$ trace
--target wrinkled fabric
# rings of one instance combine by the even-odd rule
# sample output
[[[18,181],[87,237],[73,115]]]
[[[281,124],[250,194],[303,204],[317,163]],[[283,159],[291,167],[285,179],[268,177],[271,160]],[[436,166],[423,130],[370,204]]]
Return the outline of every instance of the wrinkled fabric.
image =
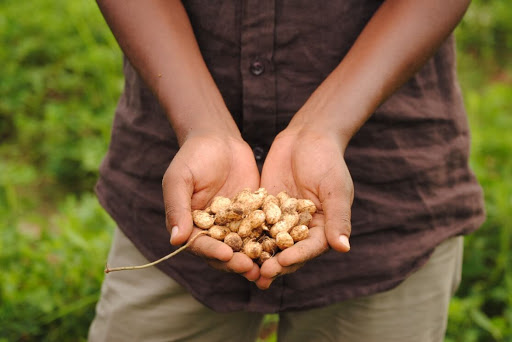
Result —
[[[351,251],[345,255],[331,251],[311,261],[295,273],[278,278],[267,291],[262,291],[239,275],[220,272],[210,268],[201,258],[183,252],[158,267],[188,289],[194,297],[214,310],[222,312],[241,310],[260,312],[274,312],[313,308],[356,297],[372,294],[393,288],[427,261],[434,248],[449,237],[469,233],[477,229],[484,219],[482,191],[468,165],[469,143],[468,125],[455,72],[454,40],[451,35],[417,73],[381,105],[350,142],[345,155],[355,186],[355,196],[352,212]],[[382,1],[361,0],[331,1],[327,7],[316,1],[254,1],[188,1],[184,2],[205,61],[246,141],[250,144],[260,168],[276,134],[282,130],[311,94],[344,57],[367,22],[378,8]],[[102,164],[96,190],[100,201],[126,235],[149,260],[160,258],[172,250],[166,228],[161,183],[165,171],[179,147],[174,133],[156,99],[126,58],[124,64],[125,88],[116,110],[109,150]]]

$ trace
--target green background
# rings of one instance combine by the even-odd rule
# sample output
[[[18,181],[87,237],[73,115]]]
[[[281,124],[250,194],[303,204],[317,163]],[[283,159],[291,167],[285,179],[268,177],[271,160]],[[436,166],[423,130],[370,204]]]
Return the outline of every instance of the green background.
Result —
[[[115,105],[122,88],[121,54],[94,1],[2,0],[0,4],[0,328],[0,341],[79,341],[85,339],[99,293],[107,253],[114,224],[100,207],[92,191],[99,165],[107,147]],[[450,307],[450,317],[446,341],[512,341],[512,275],[510,254],[512,235],[512,133],[512,10],[508,0],[474,1],[457,31],[459,75],[472,131],[471,164],[484,189],[488,219],[480,230],[466,238],[462,284]],[[276,315],[266,317],[262,340],[275,341]]]

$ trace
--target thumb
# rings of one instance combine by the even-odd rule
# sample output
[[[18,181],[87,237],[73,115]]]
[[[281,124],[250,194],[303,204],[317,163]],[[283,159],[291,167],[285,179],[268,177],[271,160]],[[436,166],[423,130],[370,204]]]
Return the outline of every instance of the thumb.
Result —
[[[325,220],[325,233],[327,241],[331,248],[339,252],[348,252],[350,248],[349,238],[351,233],[351,210],[352,196],[344,194],[341,190],[337,191],[328,191],[328,197],[321,202]]]
[[[189,168],[181,166],[179,161],[175,158],[171,163],[164,175],[162,183],[163,196],[165,208],[166,220],[166,225],[167,229],[171,235],[170,241],[172,245],[181,245],[187,241],[193,229],[193,224],[191,212],[191,200],[194,189],[194,180]]]

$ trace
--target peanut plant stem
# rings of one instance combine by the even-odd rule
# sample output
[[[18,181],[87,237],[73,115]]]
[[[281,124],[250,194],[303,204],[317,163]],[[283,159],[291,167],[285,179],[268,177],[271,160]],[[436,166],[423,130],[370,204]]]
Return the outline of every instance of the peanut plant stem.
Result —
[[[190,239],[187,243],[176,250],[165,256],[153,262],[147,264],[136,266],[127,266],[121,267],[109,268],[107,263],[105,270],[103,272],[108,273],[118,271],[128,270],[132,270],[141,269],[153,266],[172,257],[177,254],[184,250],[188,247],[200,236],[208,234],[208,231],[202,231]]]

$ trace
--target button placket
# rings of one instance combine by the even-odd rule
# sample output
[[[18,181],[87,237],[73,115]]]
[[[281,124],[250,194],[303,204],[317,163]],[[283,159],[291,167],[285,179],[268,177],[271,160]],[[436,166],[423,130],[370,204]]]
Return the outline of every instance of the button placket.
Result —
[[[253,153],[256,161],[258,162],[262,162],[265,157],[265,151],[263,147],[259,146],[255,146],[253,149]]]
[[[276,5],[275,0],[245,0],[242,7],[241,36],[241,61],[240,68],[243,90],[242,96],[243,106],[243,126],[242,133],[245,140],[254,147],[253,151],[260,173],[266,154],[265,147],[271,143],[276,131],[276,103],[277,99],[275,70],[272,63],[274,54],[275,34]],[[272,311],[278,311],[282,302],[282,283],[277,279],[269,291],[259,291],[255,285],[251,287],[247,305],[249,311],[263,307],[268,308]]]
[[[259,60],[260,59],[255,59],[250,65],[249,69],[251,73],[255,76],[258,76],[264,73],[265,69],[265,65],[264,65],[263,61]]]
[[[272,139],[276,131],[276,77],[272,62],[274,51],[275,27],[275,0],[245,0],[242,7],[241,34],[241,55],[240,68],[243,89],[242,96],[243,109],[242,114],[242,135],[247,142],[254,146]]]

